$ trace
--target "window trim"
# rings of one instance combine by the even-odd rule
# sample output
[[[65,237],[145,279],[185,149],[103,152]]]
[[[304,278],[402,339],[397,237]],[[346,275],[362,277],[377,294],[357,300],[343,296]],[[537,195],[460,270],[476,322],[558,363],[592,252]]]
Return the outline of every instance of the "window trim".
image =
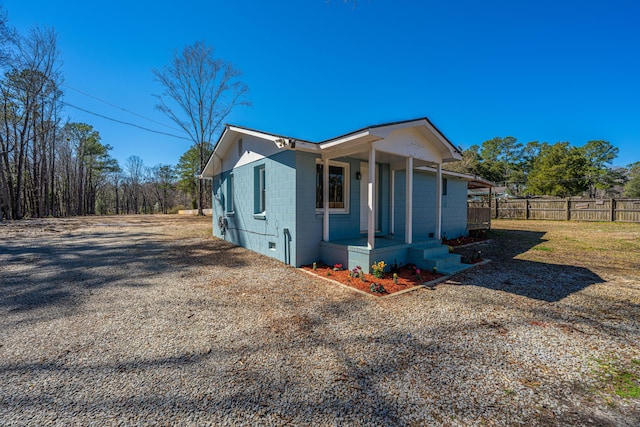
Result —
[[[253,216],[255,219],[264,220],[266,219],[266,180],[265,163],[254,166],[253,171]]]
[[[350,164],[346,162],[337,161],[329,160],[329,167],[333,166],[340,167],[344,169],[344,187],[343,192],[344,204],[345,208],[329,208],[329,214],[350,214],[350,187],[351,183],[350,172]],[[316,214],[324,214],[324,207],[320,208],[316,207]],[[324,162],[320,159],[316,159],[316,170],[318,165],[324,166]],[[314,200],[314,204],[315,206],[318,200]],[[324,169],[323,172],[324,175]]]
[[[257,212],[254,212],[258,215],[266,215],[266,177],[265,166],[264,164],[257,167],[258,175],[258,197]]]
[[[234,189],[234,173],[230,172],[227,178],[226,187],[226,199],[227,197],[226,203],[225,210],[227,214],[232,214],[235,212],[234,207],[235,209],[233,197]]]

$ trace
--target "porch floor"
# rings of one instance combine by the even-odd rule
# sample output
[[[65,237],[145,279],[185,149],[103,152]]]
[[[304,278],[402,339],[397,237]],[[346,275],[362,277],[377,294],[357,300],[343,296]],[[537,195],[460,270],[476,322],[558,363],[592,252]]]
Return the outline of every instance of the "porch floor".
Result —
[[[427,243],[434,242],[437,240],[433,239],[419,242],[414,242],[410,244],[405,243],[403,239],[399,238],[399,236],[375,236],[375,249],[379,249],[388,248],[396,246],[410,246],[421,245]],[[367,236],[361,236],[356,238],[336,240],[330,240],[329,243],[345,246],[368,248],[368,240]]]

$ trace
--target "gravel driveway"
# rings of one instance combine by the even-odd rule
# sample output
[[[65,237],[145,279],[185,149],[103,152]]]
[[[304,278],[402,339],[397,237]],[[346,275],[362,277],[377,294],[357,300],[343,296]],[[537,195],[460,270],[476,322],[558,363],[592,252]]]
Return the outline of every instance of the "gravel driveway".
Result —
[[[639,278],[600,276],[588,268],[543,264],[513,258],[522,249],[505,235],[481,246],[484,255],[494,262],[454,277],[436,287],[382,300],[355,293],[207,235],[207,223],[200,219],[170,217],[124,217],[80,220],[39,220],[0,228],[0,425],[460,425],[639,425],[640,399],[624,399],[606,391],[606,365],[640,362]]]

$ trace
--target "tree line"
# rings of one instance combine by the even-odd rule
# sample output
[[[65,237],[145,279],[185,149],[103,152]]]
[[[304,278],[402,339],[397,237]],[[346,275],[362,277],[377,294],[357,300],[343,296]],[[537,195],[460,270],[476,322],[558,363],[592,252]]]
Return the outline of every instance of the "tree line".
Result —
[[[224,120],[236,105],[251,105],[245,98],[249,88],[240,80],[241,73],[229,63],[215,57],[213,48],[201,41],[175,52],[169,65],[152,73],[165,91],[158,96],[157,108],[181,128],[193,143],[175,165],[145,166],[139,157],[131,155],[122,166],[110,154],[112,147],[102,141],[99,131],[89,124],[70,121],[64,114],[63,78],[56,34],[53,29],[34,28],[25,35],[17,34],[8,24],[6,11],[0,8],[0,219],[97,214],[168,213],[181,207],[202,209],[211,205],[211,185],[197,178],[214,148],[211,143]],[[548,143],[536,141],[522,144],[513,137],[497,137],[464,150],[462,161],[446,166],[451,170],[478,175],[505,187],[513,196],[575,196],[640,197],[640,161],[624,167],[612,167],[619,150],[607,141],[593,140],[578,148],[567,142]]]
[[[555,196],[559,197],[582,196],[593,198],[600,197],[640,197],[640,162],[636,162],[625,167],[613,167],[613,162],[617,157],[619,149],[606,140],[592,140],[579,147],[574,146],[567,142],[557,142],[553,144],[535,141],[522,144],[515,137],[495,137],[478,145],[474,145],[463,151],[461,161],[445,166],[449,170],[477,175],[505,187],[509,194],[516,197],[537,196]]]
[[[198,184],[198,177],[204,159],[213,151],[210,143],[201,140],[186,151],[175,166],[167,165],[145,166],[141,158],[131,155],[122,166],[110,154],[112,147],[102,141],[99,132],[89,124],[69,121],[64,115],[63,80],[56,32],[52,29],[34,28],[25,35],[19,34],[8,25],[6,11],[0,8],[0,133],[0,219],[20,219],[24,217],[69,216],[73,215],[171,212],[183,207],[188,209],[210,205],[210,189]]]

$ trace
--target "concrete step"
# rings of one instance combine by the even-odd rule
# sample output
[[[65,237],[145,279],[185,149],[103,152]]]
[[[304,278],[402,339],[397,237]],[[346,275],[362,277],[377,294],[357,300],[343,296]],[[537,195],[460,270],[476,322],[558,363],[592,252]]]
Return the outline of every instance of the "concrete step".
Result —
[[[423,269],[432,270],[435,266],[439,272],[443,273],[451,269],[455,269],[459,265],[461,264],[461,256],[457,254],[451,254],[448,253],[444,254],[422,259],[422,262],[418,263]]]
[[[449,251],[447,246],[440,244],[438,240],[437,243],[433,243],[421,244],[419,246],[411,247],[409,250],[409,256],[412,261],[417,264],[420,260],[428,258],[433,258],[448,254]]]
[[[461,263],[461,256],[458,254],[453,254],[449,253],[449,249],[447,245],[442,245],[440,241],[436,239],[424,242],[409,249],[409,261],[423,269],[431,271],[435,266],[439,273],[451,275],[471,267],[471,265]]]

